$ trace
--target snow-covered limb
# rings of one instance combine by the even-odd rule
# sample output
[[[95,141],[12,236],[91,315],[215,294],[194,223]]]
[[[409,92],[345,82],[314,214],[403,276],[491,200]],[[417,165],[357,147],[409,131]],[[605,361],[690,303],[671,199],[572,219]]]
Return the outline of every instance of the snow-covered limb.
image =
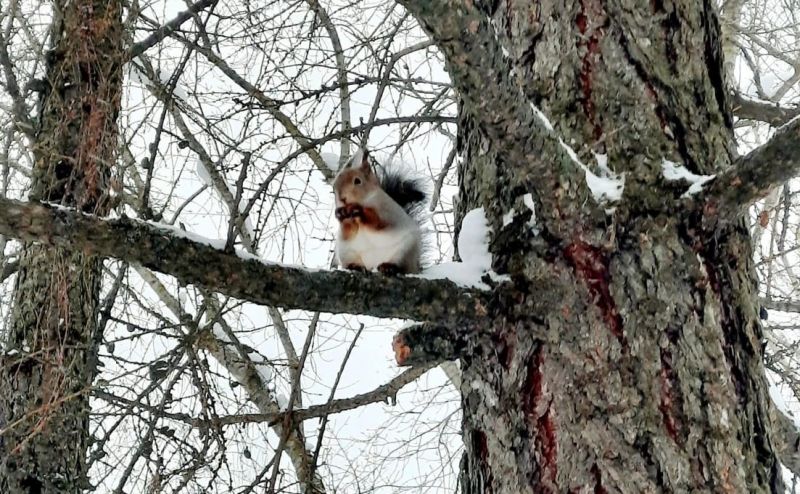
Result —
[[[774,126],[784,125],[800,114],[800,106],[782,106],[768,101],[752,99],[737,92],[733,94],[733,111],[734,115],[742,119],[753,120],[764,122]]]
[[[375,273],[357,274],[341,271],[312,271],[296,267],[268,263],[219,250],[208,244],[179,235],[172,231],[128,218],[105,220],[66,209],[0,198],[0,234],[26,241],[85,251],[100,256],[117,258],[173,276],[185,284],[195,284],[225,295],[257,304],[332,313],[348,313],[436,322],[443,325],[460,324],[483,318],[489,294],[478,290],[462,288],[448,280],[428,280],[411,277],[388,277]]]
[[[709,222],[733,220],[738,217],[743,208],[764,197],[775,187],[800,174],[800,119],[795,118],[779,129],[768,142],[744,156],[737,159],[731,167],[717,174],[716,178],[707,185],[702,193],[696,195],[702,205],[704,219]]]

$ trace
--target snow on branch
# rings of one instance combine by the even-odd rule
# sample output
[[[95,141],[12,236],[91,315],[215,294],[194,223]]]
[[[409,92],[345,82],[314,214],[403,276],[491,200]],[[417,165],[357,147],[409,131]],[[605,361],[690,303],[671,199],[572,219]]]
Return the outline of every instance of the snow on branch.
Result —
[[[704,184],[714,179],[716,175],[698,175],[691,172],[684,166],[662,158],[662,173],[665,179],[669,181],[687,181],[690,185],[686,192],[681,197],[685,198],[696,194],[702,190]]]
[[[752,99],[742,95],[741,93],[735,92],[732,97],[733,103],[733,112],[735,116],[741,119],[752,120],[764,122],[774,126],[784,125],[794,118],[800,115],[800,105],[788,106],[783,106],[768,101]]]
[[[342,271],[314,271],[296,267],[263,262],[253,256],[241,255],[216,248],[212,242],[173,230],[127,218],[105,220],[61,207],[0,198],[0,234],[25,241],[84,251],[98,256],[116,258],[173,276],[184,284],[195,284],[231,297],[262,305],[335,313],[346,313],[427,321],[443,325],[458,325],[480,320],[486,315],[489,292],[460,287],[448,280],[428,280],[412,277],[389,277],[374,273],[358,274]]]
[[[720,173],[704,187],[704,192],[696,196],[701,199],[705,221],[729,220],[737,217],[743,208],[764,197],[775,187],[800,174],[800,115],[776,131],[775,135],[766,143],[745,156],[738,158],[731,167]]]

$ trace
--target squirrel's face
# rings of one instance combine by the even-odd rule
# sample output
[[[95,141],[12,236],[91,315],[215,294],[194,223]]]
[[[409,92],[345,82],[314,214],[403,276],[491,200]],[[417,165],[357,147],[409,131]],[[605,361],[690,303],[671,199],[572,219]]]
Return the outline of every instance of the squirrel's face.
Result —
[[[337,208],[349,204],[357,204],[361,202],[366,195],[375,190],[376,187],[380,187],[380,183],[371,165],[368,155],[366,151],[358,151],[353,158],[337,175],[334,181],[334,188]]]

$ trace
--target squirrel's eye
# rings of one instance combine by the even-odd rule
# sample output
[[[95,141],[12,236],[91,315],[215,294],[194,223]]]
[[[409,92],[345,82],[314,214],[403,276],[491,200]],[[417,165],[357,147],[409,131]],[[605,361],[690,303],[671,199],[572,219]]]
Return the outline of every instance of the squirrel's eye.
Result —
[[[354,179],[354,184],[357,185],[361,185],[362,181],[361,178],[357,177],[355,178]]]

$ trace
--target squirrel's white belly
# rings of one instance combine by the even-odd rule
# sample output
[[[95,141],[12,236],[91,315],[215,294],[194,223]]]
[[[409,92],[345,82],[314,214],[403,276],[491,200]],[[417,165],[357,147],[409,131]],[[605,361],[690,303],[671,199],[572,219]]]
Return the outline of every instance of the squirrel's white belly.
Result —
[[[413,229],[386,229],[378,231],[361,227],[355,236],[345,241],[340,241],[337,255],[341,261],[351,257],[359,257],[364,268],[371,270],[375,269],[383,263],[401,264],[404,256],[409,252],[411,244],[418,242],[418,236]]]

